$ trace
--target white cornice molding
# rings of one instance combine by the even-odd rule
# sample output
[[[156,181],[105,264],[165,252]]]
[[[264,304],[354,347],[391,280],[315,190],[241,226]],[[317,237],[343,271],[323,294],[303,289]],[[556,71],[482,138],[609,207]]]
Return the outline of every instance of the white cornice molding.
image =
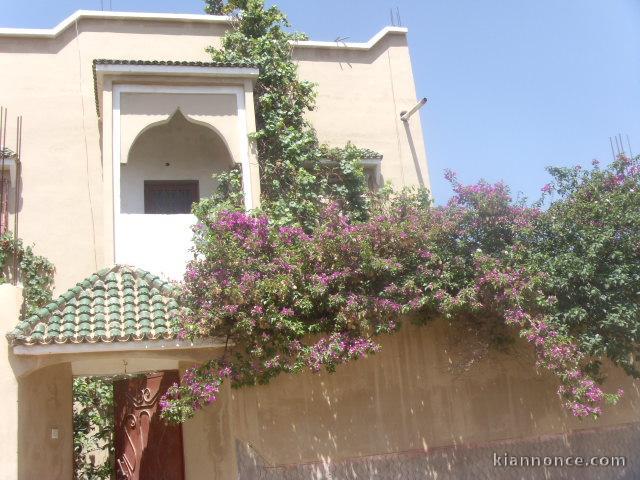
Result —
[[[220,16],[197,14],[144,13],[142,12],[122,12],[102,11],[78,10],[53,28],[49,29],[0,28],[0,36],[21,37],[55,38],[75,22],[82,19],[130,20],[142,20],[176,22],[193,22],[227,24],[231,22],[231,18],[227,16]]]
[[[114,12],[79,10],[51,29],[0,28],[0,37],[26,37],[46,39],[55,38],[77,21],[84,19],[129,20],[142,20],[172,22],[195,22],[217,24],[227,24],[231,23],[231,17],[199,14],[140,13],[136,12]],[[407,28],[389,26],[384,28],[367,42],[352,42],[302,41],[292,42],[296,48],[356,50],[364,51],[372,49],[384,38],[388,35],[405,35],[409,32]]]
[[[366,43],[352,43],[338,42],[316,41],[306,41],[292,42],[296,47],[307,48],[337,49],[338,50],[370,50],[375,47],[378,43],[388,35],[405,35],[408,33],[408,29],[404,27],[399,27],[387,26],[380,31]]]
[[[95,66],[97,75],[109,74],[114,75],[124,75],[128,74],[145,75],[168,75],[191,76],[200,76],[224,78],[245,78],[254,79],[258,77],[259,73],[259,69],[251,67],[209,67],[193,66],[171,65],[143,65],[121,64],[99,64]]]
[[[224,339],[216,340],[200,340],[196,341],[180,340],[175,339],[173,340],[158,340],[142,341],[79,343],[77,344],[73,343],[38,345],[15,345],[13,348],[13,354],[23,356],[37,356],[57,354],[107,353],[118,352],[150,352],[184,350],[197,349],[209,349],[226,347]]]

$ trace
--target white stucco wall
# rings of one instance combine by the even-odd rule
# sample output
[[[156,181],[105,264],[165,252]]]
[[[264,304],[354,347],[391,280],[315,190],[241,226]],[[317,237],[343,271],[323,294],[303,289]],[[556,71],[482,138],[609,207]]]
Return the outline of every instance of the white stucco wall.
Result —
[[[192,215],[144,215],[144,180],[198,180],[200,197],[205,199],[215,191],[216,183],[212,176],[231,167],[232,160],[224,142],[214,131],[204,126],[194,124],[178,113],[168,121],[144,131],[133,144],[128,156],[128,162],[121,164],[120,188],[121,200],[121,211],[117,214],[116,247],[116,263],[136,266],[157,273],[174,280],[180,280],[189,259],[192,235],[191,228],[197,219]]]
[[[190,251],[192,236],[192,227],[197,219],[192,215],[155,215],[133,214],[119,214],[118,219],[118,228],[116,232],[116,246],[115,255],[117,264],[135,266],[172,280],[180,280],[184,273],[186,264],[191,256]]]

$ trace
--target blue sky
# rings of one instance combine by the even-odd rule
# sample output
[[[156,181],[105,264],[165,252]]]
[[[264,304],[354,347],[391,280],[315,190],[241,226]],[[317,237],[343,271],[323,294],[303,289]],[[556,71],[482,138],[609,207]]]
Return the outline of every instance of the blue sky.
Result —
[[[442,175],[444,168],[452,168],[467,183],[483,178],[490,181],[505,180],[515,193],[521,192],[530,197],[537,197],[541,186],[548,181],[544,166],[588,164],[594,157],[606,162],[611,160],[609,137],[619,133],[630,136],[635,153],[640,153],[640,0],[541,0],[529,1],[483,0],[281,0],[276,2],[286,11],[295,27],[319,40],[332,40],[339,36],[350,36],[349,41],[365,41],[389,22],[389,8],[399,6],[404,26],[408,26],[418,94],[429,98],[429,104],[422,112],[434,194],[440,204],[452,194]],[[100,9],[100,0],[0,0],[0,27],[52,27],[77,9]],[[202,11],[201,0],[111,0],[113,10],[197,13]],[[103,0],[107,9],[110,0]]]

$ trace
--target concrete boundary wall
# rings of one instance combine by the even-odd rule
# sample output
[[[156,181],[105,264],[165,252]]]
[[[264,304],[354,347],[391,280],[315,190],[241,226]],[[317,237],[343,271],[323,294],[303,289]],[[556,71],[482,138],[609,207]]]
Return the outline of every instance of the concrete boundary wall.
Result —
[[[239,480],[345,480],[368,479],[375,480],[452,479],[585,479],[640,479],[640,463],[636,460],[640,447],[640,422],[627,425],[596,430],[579,431],[566,435],[555,435],[518,440],[488,443],[484,445],[458,447],[454,446],[444,447],[425,452],[417,451],[355,458],[334,463],[326,462],[316,462],[304,464],[271,466],[250,446],[239,441],[236,444],[239,476]],[[568,457],[580,456],[586,459],[594,457],[626,457],[625,467],[505,467],[505,454],[509,457],[541,457],[540,462],[544,462],[544,457]],[[501,463],[495,466],[494,452]]]

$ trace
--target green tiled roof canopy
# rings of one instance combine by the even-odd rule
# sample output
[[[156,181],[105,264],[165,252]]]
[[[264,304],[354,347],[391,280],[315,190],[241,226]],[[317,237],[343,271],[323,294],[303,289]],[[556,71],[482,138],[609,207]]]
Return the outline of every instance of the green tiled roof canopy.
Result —
[[[82,281],[32,316],[22,321],[6,336],[12,345],[36,345],[78,343],[119,342],[167,339],[171,339],[177,336],[176,320],[178,311],[177,291],[175,286],[146,271],[125,266],[116,266],[109,269],[102,270]]]

